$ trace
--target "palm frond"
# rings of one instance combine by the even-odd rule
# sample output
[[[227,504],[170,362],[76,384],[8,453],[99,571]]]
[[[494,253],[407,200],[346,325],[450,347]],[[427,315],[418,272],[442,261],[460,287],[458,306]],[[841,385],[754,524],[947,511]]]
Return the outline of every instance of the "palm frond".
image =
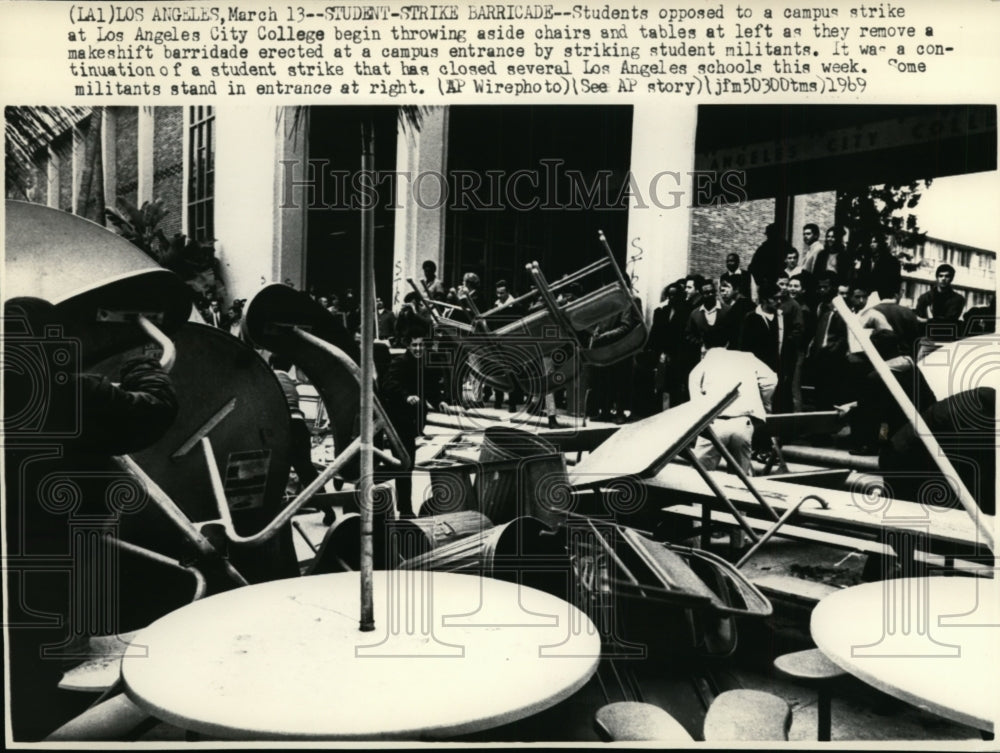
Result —
[[[20,107],[10,106],[5,108],[5,189],[8,195],[15,194],[26,195],[35,171],[40,168],[45,155],[44,148],[53,143],[92,113],[92,107]],[[72,149],[71,138],[64,148]]]
[[[405,131],[409,130],[415,133],[421,130],[425,113],[431,112],[432,106],[399,106],[398,111],[399,126]],[[295,106],[287,109],[290,115],[290,128],[293,138],[297,140],[304,127],[309,106]],[[282,121],[282,112],[280,108],[276,120],[276,127],[280,129]]]

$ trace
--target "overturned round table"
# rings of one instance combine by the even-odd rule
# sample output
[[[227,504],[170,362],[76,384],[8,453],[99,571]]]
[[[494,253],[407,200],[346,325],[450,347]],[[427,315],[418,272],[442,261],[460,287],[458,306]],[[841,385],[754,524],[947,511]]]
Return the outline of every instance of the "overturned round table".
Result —
[[[579,609],[556,597],[531,588],[478,576],[426,571],[378,571],[374,574],[376,630],[359,632],[359,574],[345,573],[282,580],[237,589],[192,603],[156,621],[136,636],[133,645],[148,647],[148,657],[125,659],[122,670],[128,696],[152,715],[193,732],[231,739],[439,739],[494,727],[528,717],[568,697],[585,684],[595,670],[600,656],[600,638],[592,622]]]
[[[888,694],[943,717],[991,732],[997,715],[997,699],[1000,692],[1000,603],[997,580],[976,577],[919,577],[862,584],[829,595],[820,601],[811,615],[811,632],[816,644],[827,657],[847,671]]]

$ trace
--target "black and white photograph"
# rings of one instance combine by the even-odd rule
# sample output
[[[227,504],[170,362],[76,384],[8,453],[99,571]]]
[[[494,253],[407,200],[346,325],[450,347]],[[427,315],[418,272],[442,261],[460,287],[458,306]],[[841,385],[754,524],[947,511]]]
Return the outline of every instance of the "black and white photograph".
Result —
[[[7,745],[186,747],[522,745],[696,747],[932,747],[991,750],[1000,696],[1000,596],[994,575],[997,411],[996,257],[1000,239],[997,92],[957,103],[937,78],[927,99],[712,97],[480,102],[383,92],[370,105],[334,95],[323,103],[193,96],[165,103],[151,96],[4,101],[5,161],[2,303],[5,726]],[[346,4],[329,17],[371,32]],[[602,4],[586,20],[616,17]],[[446,15],[450,6],[404,6]]]

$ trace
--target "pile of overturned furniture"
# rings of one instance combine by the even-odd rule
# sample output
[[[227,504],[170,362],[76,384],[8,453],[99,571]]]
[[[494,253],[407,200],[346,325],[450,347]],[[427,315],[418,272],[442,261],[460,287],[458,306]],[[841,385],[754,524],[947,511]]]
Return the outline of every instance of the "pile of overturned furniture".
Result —
[[[35,295],[53,303],[69,335],[80,345],[78,368],[113,378],[124,361],[135,353],[154,354],[170,372],[180,410],[165,435],[141,452],[109,458],[107,481],[132,483],[130,498],[150,504],[118,504],[111,545],[120,559],[98,563],[121,571],[105,573],[121,590],[95,595],[123,607],[105,622],[82,621],[71,626],[76,638],[89,639],[98,657],[65,677],[65,686],[111,693],[120,683],[115,662],[130,651],[127,632],[141,628],[184,604],[241,586],[302,575],[293,549],[293,518],[305,509],[340,507],[304,575],[360,570],[363,522],[350,508],[358,506],[362,444],[358,424],[362,378],[357,345],[342,323],[306,295],[285,285],[265,285],[245,307],[244,339],[191,320],[191,292],[177,277],[104,228],[44,207],[7,202],[7,296]],[[771,601],[739,568],[775,535],[811,536],[823,527],[831,497],[788,477],[761,481],[742,474],[712,431],[711,423],[737,396],[734,390],[702,405],[686,404],[614,431],[582,461],[568,468],[564,445],[512,426],[496,425],[443,443],[436,456],[416,465],[430,476],[430,494],[418,518],[395,520],[388,487],[375,487],[374,564],[381,571],[473,573],[545,591],[577,606],[600,632],[602,702],[587,707],[604,735],[614,739],[684,739],[680,731],[649,708],[626,660],[637,657],[718,659],[734,653],[740,619],[760,620],[772,614]],[[499,390],[515,386],[499,365],[520,359],[510,348],[530,347],[543,392],[561,384],[577,366],[551,370],[544,363],[557,360],[538,333],[553,326],[576,345],[570,350],[587,363],[609,363],[641,347],[646,329],[634,326],[611,351],[588,350],[574,333],[622,316],[635,301],[608,250],[608,258],[566,279],[570,282],[601,268],[613,271],[616,279],[572,303],[560,303],[553,294],[566,280],[549,286],[536,265],[531,269],[542,306],[518,322],[497,327],[452,325],[437,312],[434,319],[467,354],[471,370]],[[336,455],[315,480],[289,499],[289,416],[284,393],[258,349],[285,356],[312,382],[329,415]],[[374,471],[407,469],[413,464],[377,397],[370,407],[377,436]],[[703,709],[716,709],[703,732],[724,736],[735,709],[772,700],[714,693],[704,698]],[[709,551],[712,527],[721,523],[739,528],[752,543],[735,566]],[[705,471],[690,449],[700,435],[716,444],[737,476]],[[767,735],[788,734],[788,707],[781,701]],[[59,460],[45,457],[30,470],[42,478]],[[856,523],[857,530],[886,530],[886,522]],[[679,531],[660,525],[663,517],[684,522]],[[327,494],[333,480],[356,488]],[[65,509],[68,526],[87,524]],[[19,335],[7,322],[8,344]]]

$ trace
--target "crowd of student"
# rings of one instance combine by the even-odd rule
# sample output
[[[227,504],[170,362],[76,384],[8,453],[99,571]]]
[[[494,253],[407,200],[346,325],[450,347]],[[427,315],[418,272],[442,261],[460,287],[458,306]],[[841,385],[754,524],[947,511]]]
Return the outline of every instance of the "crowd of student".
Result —
[[[609,366],[582,366],[572,391],[587,398],[581,409],[591,418],[622,423],[647,417],[698,396],[719,372],[755,371],[767,388],[740,419],[753,415],[757,427],[766,413],[787,413],[838,408],[850,416],[852,453],[874,454],[905,421],[832,302],[838,295],[872,333],[872,342],[918,407],[933,402],[915,367],[923,338],[943,340],[995,330],[995,300],[985,307],[967,309],[965,298],[953,288],[955,268],[943,263],[935,270],[935,286],[917,299],[912,307],[901,304],[902,263],[891,251],[884,232],[850,232],[854,242],[846,245],[847,230],[831,226],[821,242],[817,225],[804,225],[800,252],[770,224],[744,270],[739,253],[729,253],[719,275],[690,274],[666,285],[650,320],[648,340],[641,351]],[[478,274],[467,273],[451,288],[438,279],[436,264],[428,259],[422,266],[423,276],[395,312],[376,299],[376,338],[409,354],[396,359],[410,367],[434,329],[434,316],[495,330],[544,306],[539,295],[517,296],[505,280],[496,281],[493,297],[485,295]],[[463,387],[446,368],[423,376],[421,389],[396,375],[382,386],[394,404],[400,420],[444,402],[457,403]],[[519,386],[508,392],[481,386],[476,398],[496,408],[525,409],[548,418],[550,427],[557,426],[557,404],[569,408],[566,390],[544,395],[526,395]],[[310,292],[310,296],[341,321],[356,338],[360,335],[360,305],[352,289],[339,294]],[[601,328],[576,334],[584,347],[596,348],[636,326],[641,304]],[[244,301],[236,301],[225,316],[214,299],[202,314],[208,323],[238,333]],[[583,294],[579,284],[561,287],[557,303],[564,304]],[[705,360],[711,350],[748,353],[754,360],[718,353]],[[412,397],[425,393],[437,396],[429,407],[424,394],[415,412]],[[489,311],[488,326],[480,316]]]
[[[671,405],[689,399],[688,376],[701,359],[709,333],[718,333],[726,348],[751,352],[777,374],[772,412],[800,412],[806,408],[802,385],[812,386],[811,407],[824,410],[853,399],[871,367],[832,304],[837,295],[877,334],[873,339],[888,358],[915,358],[919,338],[947,339],[994,330],[995,302],[988,307],[966,310],[965,298],[952,288],[955,269],[944,263],[935,270],[935,287],[918,298],[913,308],[901,305],[902,262],[892,255],[881,231],[870,235],[849,252],[843,242],[844,232],[839,226],[828,229],[823,245],[818,245],[816,225],[808,224],[803,231],[805,258],[770,225],[766,239],[754,253],[747,270],[740,269],[740,255],[731,252],[718,279],[692,274],[667,286],[654,313],[646,353],[637,360],[641,368],[649,368],[652,355]]]
[[[590,393],[585,412],[591,417],[622,423],[652,414],[690,399],[689,376],[706,352],[708,340],[719,341],[728,349],[750,352],[776,374],[777,383],[768,410],[777,413],[800,412],[808,407],[821,410],[849,402],[865,391],[871,366],[832,304],[837,295],[878,335],[873,339],[888,361],[916,358],[920,338],[947,339],[994,330],[995,302],[986,307],[967,309],[965,298],[952,287],[956,270],[944,263],[935,270],[936,287],[919,297],[912,308],[901,304],[902,262],[891,252],[885,233],[851,231],[852,243],[846,245],[847,230],[839,226],[829,227],[821,242],[819,228],[811,222],[803,227],[801,253],[770,224],[764,241],[753,253],[745,270],[738,253],[730,253],[717,277],[693,273],[666,285],[649,323],[650,336],[643,351],[612,366],[584,368],[580,393]],[[497,281],[492,299],[483,292],[478,274],[466,273],[459,284],[448,288],[438,277],[436,263],[425,261],[418,292],[410,292],[395,313],[377,299],[376,337],[404,349],[414,331],[424,337],[431,333],[431,315],[420,299],[436,302],[440,316],[469,323],[488,310],[491,330],[518,319],[543,304],[539,297],[517,296],[505,280]],[[349,331],[359,332],[360,308],[351,289],[340,295],[312,295],[330,312],[342,317]],[[599,331],[582,333],[583,342],[595,348],[635,324],[626,316]],[[485,388],[482,399],[515,411],[529,398],[519,391],[505,393]],[[581,295],[578,284],[561,291],[560,304]],[[538,411],[554,416],[554,406],[539,402]],[[857,451],[870,447],[870,437],[858,438]],[[447,377],[442,377],[444,394],[451,394]]]
[[[235,299],[227,311],[224,311],[218,298],[210,298],[198,302],[196,306],[204,322],[209,325],[229,332],[236,337],[240,337],[240,330],[242,325],[243,311],[247,299]]]

